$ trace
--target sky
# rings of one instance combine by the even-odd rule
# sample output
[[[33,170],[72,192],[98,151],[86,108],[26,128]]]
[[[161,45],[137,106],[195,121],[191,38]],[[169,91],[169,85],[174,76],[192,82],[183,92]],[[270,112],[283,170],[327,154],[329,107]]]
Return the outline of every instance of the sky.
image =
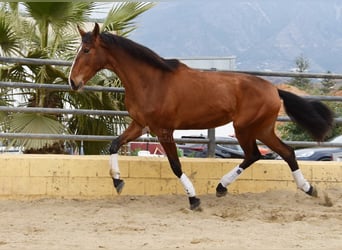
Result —
[[[95,11],[91,14],[91,18],[105,18],[108,13],[108,11],[112,8],[115,3],[100,2],[96,2],[99,4],[99,7],[95,9],[97,10]]]

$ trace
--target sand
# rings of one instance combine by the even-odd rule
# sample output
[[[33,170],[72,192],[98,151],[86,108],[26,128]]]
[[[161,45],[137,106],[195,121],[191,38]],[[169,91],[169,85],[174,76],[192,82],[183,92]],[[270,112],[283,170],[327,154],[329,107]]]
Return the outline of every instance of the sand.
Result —
[[[287,191],[273,191],[262,193],[230,194],[225,197],[217,198],[213,195],[200,196],[202,203],[202,212],[195,212],[188,209],[188,202],[185,195],[142,196],[116,196],[111,199],[85,200],[46,199],[26,201],[0,200],[0,249],[33,249],[37,250],[58,249],[172,249],[342,249],[342,188],[328,189],[326,197],[320,192],[320,198],[312,198],[299,191],[295,192]]]

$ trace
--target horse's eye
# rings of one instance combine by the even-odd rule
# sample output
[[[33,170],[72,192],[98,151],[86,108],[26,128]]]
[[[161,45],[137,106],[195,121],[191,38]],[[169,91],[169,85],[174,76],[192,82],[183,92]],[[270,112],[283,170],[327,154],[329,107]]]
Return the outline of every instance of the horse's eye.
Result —
[[[90,49],[89,48],[85,48],[84,47],[83,52],[87,54],[88,52],[89,54]]]

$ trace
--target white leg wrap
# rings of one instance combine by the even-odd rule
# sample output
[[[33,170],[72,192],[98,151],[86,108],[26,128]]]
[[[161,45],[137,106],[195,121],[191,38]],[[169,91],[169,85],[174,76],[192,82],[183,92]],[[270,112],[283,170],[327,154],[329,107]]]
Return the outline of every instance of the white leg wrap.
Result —
[[[222,186],[226,187],[237,179],[239,175],[243,172],[243,169],[239,167],[239,165],[237,166],[225,175],[222,178],[220,182],[222,185]]]
[[[193,185],[189,178],[183,173],[180,178],[181,183],[182,183],[186,193],[187,193],[188,197],[193,197],[197,194],[195,194],[195,190]]]
[[[113,177],[111,178],[120,179],[120,172],[118,162],[118,154],[112,154],[110,157],[109,166],[110,164],[110,175]]]
[[[292,174],[298,188],[304,191],[304,192],[308,192],[310,188],[310,184],[309,183],[304,177],[300,169],[293,171]]]

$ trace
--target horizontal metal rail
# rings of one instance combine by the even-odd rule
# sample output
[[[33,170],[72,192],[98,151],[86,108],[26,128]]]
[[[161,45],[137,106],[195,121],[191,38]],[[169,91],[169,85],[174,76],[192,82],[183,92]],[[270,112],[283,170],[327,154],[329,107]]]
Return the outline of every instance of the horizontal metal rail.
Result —
[[[288,122],[293,121],[287,116],[278,116],[277,119],[277,121],[282,122]],[[334,122],[337,123],[342,123],[342,118],[338,117],[339,118],[334,118]]]
[[[293,72],[282,72],[262,71],[247,71],[240,70],[236,71],[220,71],[223,72],[229,72],[242,73],[254,75],[263,76],[282,77],[291,77],[310,78],[318,78],[337,79],[342,79],[342,74],[324,73],[313,73]]]
[[[104,110],[81,109],[72,109],[50,108],[46,108],[24,107],[14,107],[0,106],[0,111],[8,112],[12,112],[33,113],[37,113],[58,114],[76,114],[91,115],[95,115],[116,116],[127,116],[130,114],[126,111],[122,111]]]
[[[61,91],[72,91],[71,87],[67,83],[63,84],[56,84],[38,83],[34,83],[14,82],[10,82],[0,81],[0,87],[21,88],[43,89],[51,89]],[[122,87],[115,87],[95,86],[83,86],[82,91],[103,92],[115,92],[124,93],[125,89]]]
[[[104,110],[82,109],[70,109],[52,108],[48,108],[26,107],[16,107],[0,106],[0,111],[7,112],[12,112],[31,113],[35,113],[56,114],[72,114],[93,115],[115,116],[129,116],[129,115],[128,111],[122,111]],[[279,116],[276,121],[285,122],[289,122],[292,120],[287,116]],[[336,118],[334,119],[335,123],[342,123],[342,118]]]
[[[37,139],[60,140],[64,140],[87,141],[111,141],[117,138],[117,136],[108,136],[86,135],[81,135],[59,134],[36,134],[14,133],[0,133],[0,138],[17,139]],[[316,147],[342,147],[342,143],[322,142],[320,143],[312,141],[283,141],[287,144],[293,146]],[[198,139],[180,138],[176,138],[173,140],[177,143],[193,143],[208,144],[210,139]],[[133,141],[148,142],[158,142],[158,138],[154,137],[140,137]],[[218,139],[214,141],[217,144],[238,144],[238,140],[226,140]],[[262,145],[262,143],[258,142],[259,145]]]
[[[0,81],[0,87],[21,88],[42,89],[49,89],[61,91],[65,91],[67,92],[72,91],[68,83],[62,84],[33,83],[15,82],[10,82]],[[124,93],[125,89],[122,87],[116,87],[94,86],[84,86],[82,90],[82,91],[103,92],[113,92]],[[303,98],[312,100],[329,101],[342,101],[342,96],[302,96]]]
[[[342,74],[326,73],[315,73],[293,72],[288,72],[258,71],[236,70],[229,71],[225,70],[224,71],[220,70],[220,72],[227,72],[244,73],[254,75],[263,76],[286,77],[291,77],[314,78],[321,78],[338,79],[342,79]],[[0,57],[0,62],[7,63],[18,63],[30,65],[48,65],[67,66],[71,66],[73,61],[68,61],[48,59],[25,58],[2,57]],[[206,69],[198,69],[200,70],[209,71],[213,71]]]
[[[72,62],[70,61],[66,61],[50,59],[29,58],[25,58],[7,57],[0,57],[0,62],[5,63],[16,63],[30,65],[47,65],[66,66],[71,66],[72,64]]]

